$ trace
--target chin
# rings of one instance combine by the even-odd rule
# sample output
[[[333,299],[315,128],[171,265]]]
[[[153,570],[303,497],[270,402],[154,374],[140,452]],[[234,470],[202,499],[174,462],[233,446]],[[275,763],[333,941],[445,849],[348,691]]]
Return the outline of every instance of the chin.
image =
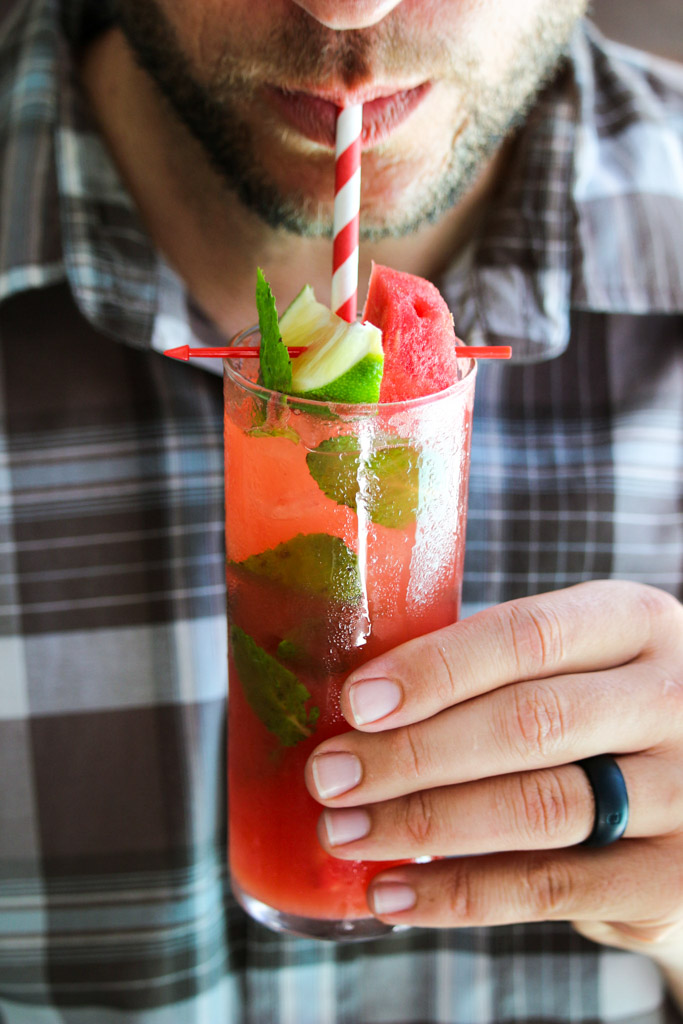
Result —
[[[383,231],[387,222],[404,219],[424,206],[426,197],[433,195],[438,186],[440,175],[447,162],[445,153],[440,160],[436,147],[428,146],[419,153],[402,151],[385,144],[380,148],[364,152],[361,163],[361,227],[370,229],[373,234],[377,230]],[[280,160],[270,159],[262,165],[263,178],[269,178],[280,195],[321,221],[332,223],[334,191],[334,157],[328,150],[318,150],[304,155],[283,154]]]
[[[235,149],[229,151],[229,162],[217,166],[229,187],[235,191],[241,203],[269,226],[306,237],[332,237],[334,186],[334,151],[303,138],[299,133],[279,130],[263,119],[257,130],[252,131],[248,146],[241,150],[240,176],[235,175]],[[440,119],[439,126],[414,123],[410,131],[402,129],[380,144],[365,151],[361,163],[361,234],[366,241],[412,233],[422,225],[438,218],[451,203],[443,186],[449,171],[454,130]]]

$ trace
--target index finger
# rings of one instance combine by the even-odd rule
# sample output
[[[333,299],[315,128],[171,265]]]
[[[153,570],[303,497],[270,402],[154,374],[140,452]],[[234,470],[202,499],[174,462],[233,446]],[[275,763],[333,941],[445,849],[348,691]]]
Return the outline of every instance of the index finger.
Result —
[[[673,615],[680,617],[681,606],[670,595],[648,586],[622,581],[591,581],[566,589],[500,604],[438,631],[410,641],[354,670],[343,685],[341,696],[343,714],[353,727],[369,731],[379,731],[420,721],[458,703],[510,683],[568,673],[606,669],[628,663],[642,654],[660,633],[662,620],[670,621]]]

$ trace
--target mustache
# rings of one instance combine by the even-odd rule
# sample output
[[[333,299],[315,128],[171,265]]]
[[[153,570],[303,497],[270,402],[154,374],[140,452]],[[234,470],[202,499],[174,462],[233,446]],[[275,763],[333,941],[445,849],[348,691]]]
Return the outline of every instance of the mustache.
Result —
[[[359,87],[370,79],[392,78],[407,71],[414,76],[416,69],[425,67],[427,76],[446,63],[446,51],[432,41],[428,61],[423,47],[399,30],[398,22],[389,16],[377,25],[358,30],[333,30],[323,25],[301,8],[294,8],[283,23],[273,28],[264,41],[260,41],[258,54],[251,53],[247,65],[228,46],[217,66],[218,80],[224,85],[238,84],[247,78],[285,85],[292,89],[313,82],[333,81],[351,89]]]
[[[275,34],[278,38],[273,42],[274,52],[287,55],[288,69],[302,78],[319,78],[324,74],[338,77],[345,86],[354,87],[369,76],[371,65],[370,61],[373,50],[377,50],[377,43],[371,39],[370,34],[355,30],[336,32],[320,24],[301,8],[297,8],[295,17],[285,23]]]
[[[213,54],[207,57],[203,75],[198,75],[159,0],[118,0],[118,21],[140,64],[155,77],[161,86],[170,78],[192,81],[199,87],[200,76],[218,102],[234,101],[237,96],[245,96],[264,82],[292,91],[305,91],[313,85],[333,83],[350,90],[361,87],[369,81],[403,83],[408,73],[411,84],[437,76],[465,80],[470,61],[461,46],[456,58],[445,40],[433,37],[420,38],[391,13],[378,24],[359,30],[333,30],[323,25],[301,8],[293,6],[284,18],[267,33],[246,40],[227,31],[215,43]]]

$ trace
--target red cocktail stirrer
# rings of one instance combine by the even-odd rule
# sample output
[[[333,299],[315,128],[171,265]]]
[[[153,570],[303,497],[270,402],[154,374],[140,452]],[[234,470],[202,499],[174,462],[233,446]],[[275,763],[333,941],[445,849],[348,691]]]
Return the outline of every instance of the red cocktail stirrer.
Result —
[[[255,346],[239,347],[204,348],[192,348],[185,345],[176,348],[165,350],[164,355],[187,362],[190,358],[259,358],[259,348]],[[513,352],[510,346],[486,346],[482,347],[466,346],[457,346],[455,351],[458,358],[510,359]],[[288,353],[293,357],[300,355],[306,347],[288,347]]]

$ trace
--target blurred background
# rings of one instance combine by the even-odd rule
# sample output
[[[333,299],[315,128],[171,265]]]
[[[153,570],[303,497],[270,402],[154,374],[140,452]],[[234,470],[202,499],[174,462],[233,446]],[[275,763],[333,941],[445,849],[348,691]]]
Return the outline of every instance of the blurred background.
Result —
[[[608,36],[634,46],[683,62],[683,0],[591,0],[591,15],[603,32]],[[0,0],[0,17],[7,13],[19,0]],[[555,0],[546,0],[551,4]]]
[[[591,15],[605,35],[643,49],[683,62],[683,0],[592,0]]]

